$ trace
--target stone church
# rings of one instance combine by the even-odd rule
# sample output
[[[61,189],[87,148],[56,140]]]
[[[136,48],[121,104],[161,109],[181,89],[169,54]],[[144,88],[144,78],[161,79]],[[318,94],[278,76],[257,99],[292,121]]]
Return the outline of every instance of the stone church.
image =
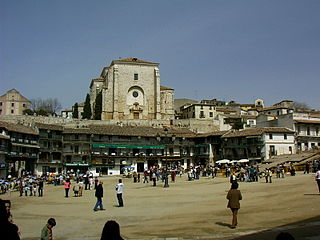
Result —
[[[159,63],[150,62],[134,58],[127,58],[125,59],[113,60],[110,66],[104,67],[100,76],[100,77],[91,81],[90,90],[90,95],[92,106],[94,106],[94,101],[97,94],[102,90],[102,120],[117,119],[134,119],[157,120],[169,120],[174,119],[174,89],[166,87],[160,85],[160,78]]]

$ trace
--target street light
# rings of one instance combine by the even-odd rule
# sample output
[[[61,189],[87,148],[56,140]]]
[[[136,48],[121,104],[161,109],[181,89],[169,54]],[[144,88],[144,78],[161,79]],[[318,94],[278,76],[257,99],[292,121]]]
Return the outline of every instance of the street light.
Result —
[[[166,127],[164,130],[165,135],[165,139],[164,143],[165,147],[165,161],[166,161],[165,165],[164,180],[165,180],[164,187],[165,188],[169,187],[168,176],[168,160],[167,156],[168,144],[175,141],[175,136],[173,133],[171,140],[169,140],[168,135],[168,130]]]

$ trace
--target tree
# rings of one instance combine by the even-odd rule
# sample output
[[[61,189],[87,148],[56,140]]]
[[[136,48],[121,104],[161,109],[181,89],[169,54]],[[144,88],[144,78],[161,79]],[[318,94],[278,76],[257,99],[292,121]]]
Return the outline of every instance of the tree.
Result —
[[[46,115],[55,114],[62,109],[62,105],[61,104],[58,100],[57,98],[51,99],[53,98],[44,99],[38,98],[36,99],[31,99],[31,110],[35,113],[39,115]]]
[[[91,119],[92,115],[90,100],[90,96],[91,95],[87,94],[86,99],[84,105],[82,119]]]
[[[102,108],[102,91],[100,91],[97,95],[95,100],[94,113],[94,119],[97,120],[101,120]]]
[[[244,122],[243,124],[242,120],[238,119],[240,120],[238,120],[235,122],[234,123],[232,126],[232,129],[237,129],[235,130],[243,129]]]
[[[26,115],[33,115],[34,113],[35,112],[30,109],[25,109],[24,111],[23,109],[23,114]]]
[[[79,115],[78,107],[78,103],[75,103],[73,107],[72,117],[78,119]]]
[[[61,104],[58,100],[57,98],[51,99],[53,98],[50,98],[46,100],[47,102],[48,109],[54,114],[55,114],[62,109],[62,105]]]
[[[292,106],[296,111],[297,109],[304,110],[310,110],[310,106],[309,108],[308,104],[301,102],[299,102],[295,101]]]

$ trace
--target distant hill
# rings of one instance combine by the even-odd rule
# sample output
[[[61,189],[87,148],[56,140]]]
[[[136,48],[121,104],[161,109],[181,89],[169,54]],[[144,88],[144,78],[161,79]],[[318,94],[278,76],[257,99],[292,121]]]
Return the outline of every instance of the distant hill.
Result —
[[[176,112],[179,112],[180,111],[180,107],[186,104],[191,104],[198,103],[198,101],[190,99],[183,98],[181,99],[174,99],[174,108]]]

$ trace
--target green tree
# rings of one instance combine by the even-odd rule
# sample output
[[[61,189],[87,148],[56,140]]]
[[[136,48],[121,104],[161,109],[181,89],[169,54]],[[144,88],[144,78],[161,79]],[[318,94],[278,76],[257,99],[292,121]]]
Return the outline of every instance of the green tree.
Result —
[[[243,120],[238,119],[240,120],[238,120],[235,122],[234,123],[232,127],[232,128],[237,130],[242,129],[243,129],[244,122],[241,121]]]
[[[95,100],[94,113],[94,119],[97,120],[101,120],[102,108],[102,91],[100,91],[97,95]]]
[[[78,107],[78,103],[75,103],[73,107],[72,117],[78,119],[79,115]]]
[[[92,115],[90,100],[90,96],[91,95],[87,94],[86,99],[84,105],[82,119],[91,119]]]
[[[24,111],[23,109],[23,114],[26,115],[33,115],[34,113],[35,112],[30,109],[25,109]]]

